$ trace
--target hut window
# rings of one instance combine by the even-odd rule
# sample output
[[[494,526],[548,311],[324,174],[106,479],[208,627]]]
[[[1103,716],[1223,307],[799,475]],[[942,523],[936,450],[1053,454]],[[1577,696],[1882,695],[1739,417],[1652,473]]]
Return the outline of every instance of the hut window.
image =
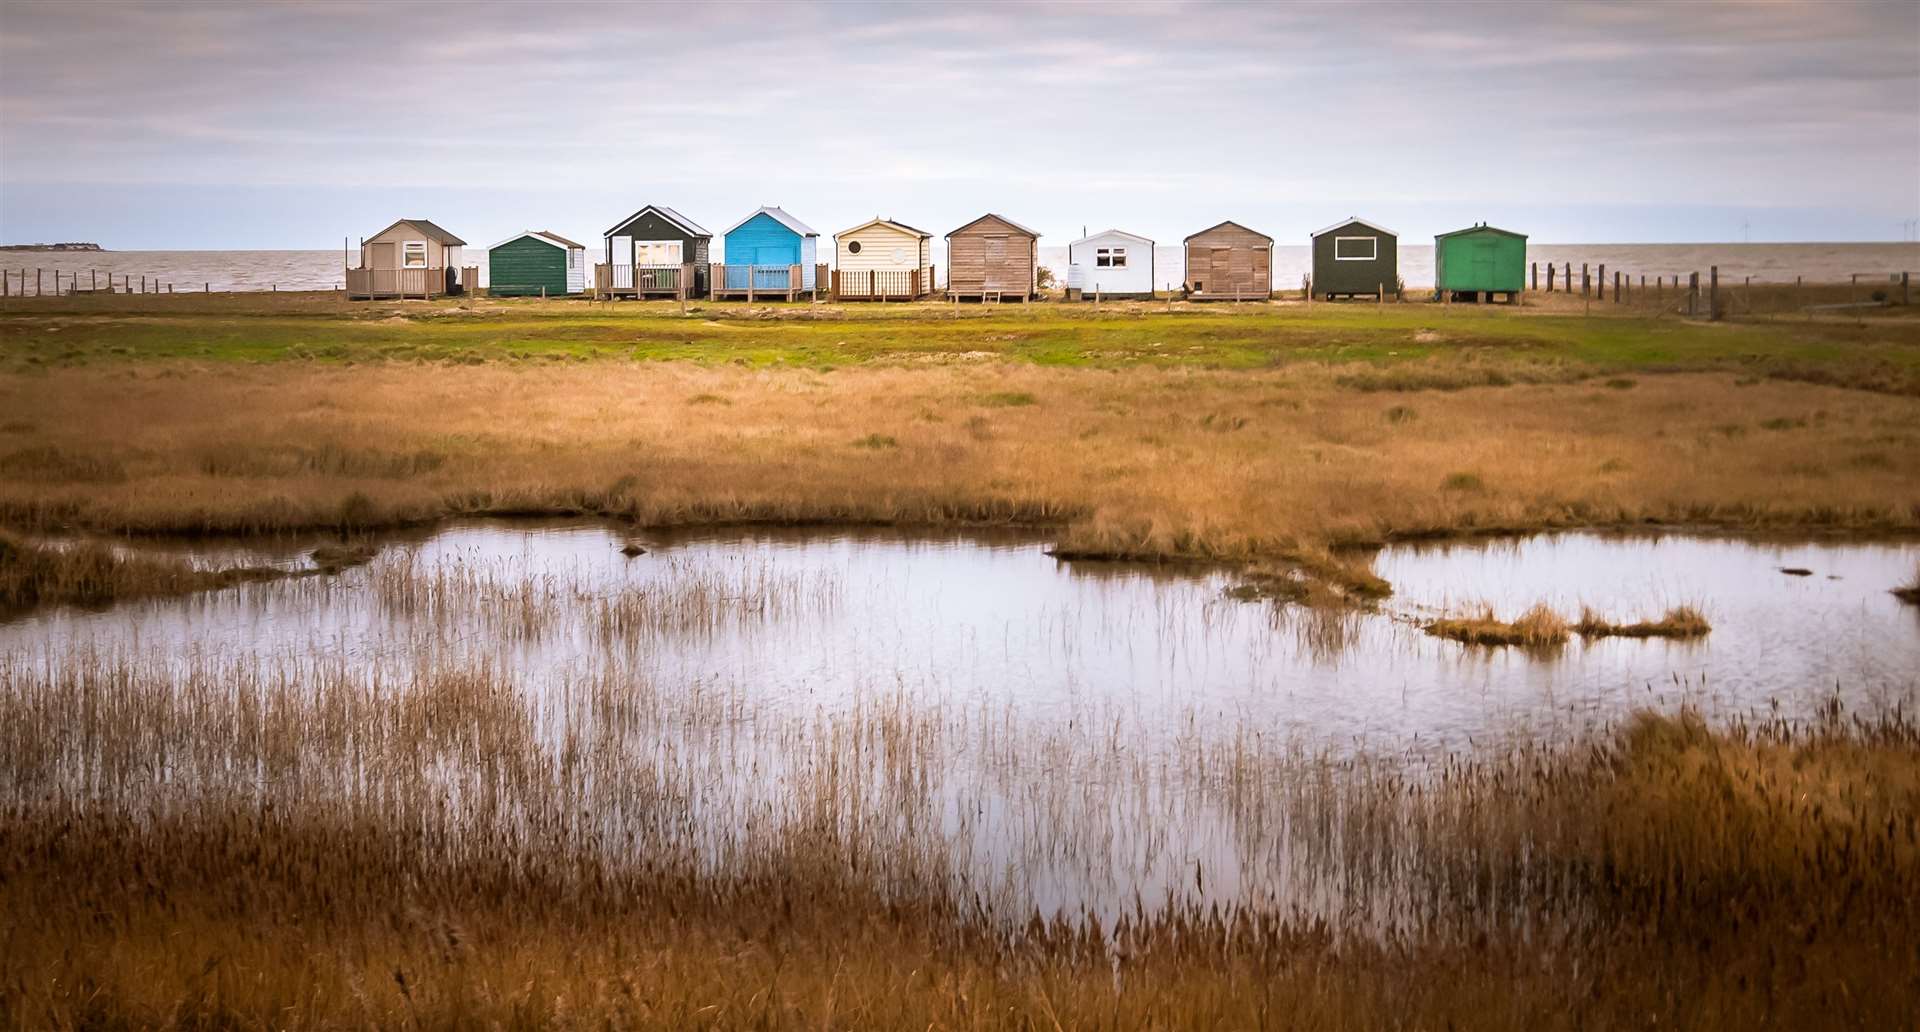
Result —
[[[568,268],[571,270],[576,270],[580,268],[582,252],[577,250],[569,249],[567,253],[568,261]]]
[[[410,268],[424,268],[427,264],[427,246],[425,241],[408,241],[404,243],[403,260],[404,266]]]
[[[1365,236],[1367,237],[1335,237],[1334,248],[1336,260],[1371,261],[1377,259],[1377,237]]]
[[[1127,252],[1125,248],[1116,247],[1114,248],[1100,248],[1096,250],[1096,267],[1105,268],[1127,268]]]
[[[683,260],[683,241],[637,241],[635,245],[635,261],[638,266],[649,266],[681,265]]]
[[[848,250],[850,254],[857,254],[861,252],[862,248],[861,241],[851,241],[848,245]]]

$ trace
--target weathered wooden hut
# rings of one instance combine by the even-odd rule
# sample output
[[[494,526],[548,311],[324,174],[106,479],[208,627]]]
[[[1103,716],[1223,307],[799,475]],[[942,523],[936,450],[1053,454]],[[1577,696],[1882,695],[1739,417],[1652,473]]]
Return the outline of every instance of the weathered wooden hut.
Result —
[[[1029,300],[1038,295],[1037,244],[1039,233],[990,212],[948,233],[948,296],[956,300],[970,298],[984,301]]]
[[[1502,294],[1507,303],[1516,303],[1525,285],[1526,235],[1481,224],[1435,237],[1435,272],[1436,298],[1452,297],[1457,300],[1492,301],[1495,294]]]
[[[1153,296],[1155,280],[1154,242],[1149,238],[1113,229],[1072,241],[1068,248],[1067,295],[1070,300],[1084,297],[1149,299]]]
[[[604,232],[607,262],[595,268],[595,294],[601,297],[707,297],[712,233],[670,207],[649,204]]]
[[[493,245],[488,251],[488,296],[564,296],[581,293],[585,289],[584,245],[550,232],[528,230]]]
[[[374,235],[360,240],[360,267],[345,270],[346,296],[355,299],[396,298],[428,298],[457,293],[461,289],[462,249],[466,242],[426,219],[401,219]]]
[[[931,233],[879,216],[835,235],[835,268],[832,274],[831,293],[836,300],[913,300],[932,293]]]
[[[796,299],[801,293],[815,289],[819,234],[777,206],[763,206],[723,233],[723,266],[716,266],[712,291],[713,297],[733,296]]]
[[[1185,238],[1186,294],[1194,300],[1267,300],[1272,293],[1272,238],[1227,220]]]
[[[1397,233],[1354,216],[1311,234],[1312,254],[1311,290],[1322,297],[1367,295],[1381,299],[1390,291],[1398,296]]]

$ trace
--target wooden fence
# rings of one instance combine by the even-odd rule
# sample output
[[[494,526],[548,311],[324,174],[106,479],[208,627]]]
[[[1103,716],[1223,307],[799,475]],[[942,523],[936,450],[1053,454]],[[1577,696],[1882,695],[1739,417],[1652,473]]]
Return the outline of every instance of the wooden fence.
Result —
[[[430,299],[458,292],[460,282],[475,283],[478,277],[477,267],[468,267],[462,271],[447,268],[345,269],[346,294],[351,299],[416,298]]]
[[[594,296],[606,298],[625,296],[659,296],[686,299],[699,296],[696,266],[692,264],[643,266],[595,264]]]
[[[835,270],[831,275],[831,295],[834,300],[847,301],[905,301],[918,299],[932,293],[933,271],[930,266],[925,268],[898,270]]]
[[[791,302],[807,291],[801,265],[730,265],[716,264],[711,266],[710,281],[711,296],[716,299],[727,297],[741,297],[750,301],[783,299]]]
[[[1803,278],[1769,281],[1749,275],[1723,282],[1719,267],[1710,265],[1704,277],[1698,270],[1682,274],[1631,274],[1615,267],[1610,276],[1607,264],[1581,263],[1577,289],[1573,263],[1545,263],[1544,292],[1577,293],[1590,304],[1595,301],[1716,320],[1731,314],[1779,314],[1867,308],[1912,304],[1910,272],[1853,273],[1846,283],[1807,283]],[[1530,266],[1531,289],[1542,290],[1542,264],[1536,261]]]

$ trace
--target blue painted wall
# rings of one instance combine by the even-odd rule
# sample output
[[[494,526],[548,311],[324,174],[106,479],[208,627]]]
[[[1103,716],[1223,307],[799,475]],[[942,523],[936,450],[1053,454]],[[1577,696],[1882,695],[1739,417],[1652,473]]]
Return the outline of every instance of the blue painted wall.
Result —
[[[817,251],[817,238],[801,236],[763,212],[725,235],[723,255],[727,270],[727,286],[734,289],[744,288],[747,274],[744,266],[776,266],[780,268],[755,270],[754,275],[756,289],[786,289],[787,266],[802,265],[802,289],[812,289]]]

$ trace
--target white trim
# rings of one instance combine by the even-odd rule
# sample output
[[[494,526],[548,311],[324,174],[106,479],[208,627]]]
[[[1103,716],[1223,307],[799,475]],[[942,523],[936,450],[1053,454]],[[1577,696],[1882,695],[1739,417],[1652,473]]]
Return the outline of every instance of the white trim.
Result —
[[[874,227],[884,227],[904,235],[923,240],[932,240],[932,234],[888,219],[877,217],[861,224],[841,231],[833,235],[836,244],[843,237]]]
[[[538,231],[525,231],[488,246],[488,251],[492,250],[526,237],[530,237],[564,250],[570,250],[570,246]]]
[[[1377,261],[1379,257],[1378,252],[1378,236],[1334,236],[1334,261]],[[1371,246],[1371,253],[1366,256],[1347,256],[1340,254],[1340,245],[1342,241],[1368,241]]]
[[[427,240],[402,240],[401,242],[400,264],[397,268],[404,269],[418,268],[425,269],[432,268],[430,261],[430,252]],[[411,264],[408,260],[412,248],[417,245],[422,258],[421,262],[418,266]]]
[[[1327,233],[1353,225],[1363,226],[1376,232],[1397,238],[1398,234],[1394,231],[1387,228],[1356,217],[1349,218],[1323,228],[1312,233],[1310,237],[1315,238],[1326,235]]]
[[[679,228],[690,236],[711,238],[712,234],[677,211],[666,206],[649,204],[620,222],[601,235],[603,239],[616,235],[628,235],[617,231],[627,228],[633,223],[651,211]]]

